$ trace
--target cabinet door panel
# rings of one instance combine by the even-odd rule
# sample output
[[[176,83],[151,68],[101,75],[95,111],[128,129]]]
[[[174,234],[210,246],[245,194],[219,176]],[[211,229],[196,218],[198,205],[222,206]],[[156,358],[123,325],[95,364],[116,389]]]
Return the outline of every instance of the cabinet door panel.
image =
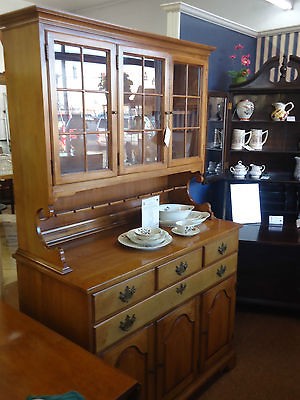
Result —
[[[168,82],[166,75],[169,62],[167,54],[145,50],[121,47],[119,52],[120,68],[119,72],[120,104],[119,122],[120,132],[120,169],[121,173],[128,173],[143,170],[150,170],[166,163],[163,138],[165,123],[164,113],[168,108],[167,104]]]
[[[154,341],[153,324],[138,331],[134,334],[129,336],[125,339],[116,344],[106,351],[101,353],[101,357],[110,364],[119,369],[120,369],[130,376],[135,378],[141,385],[141,400],[152,400],[155,398],[154,391],[155,385],[154,376]]]
[[[230,348],[233,332],[234,325],[235,305],[236,292],[235,287],[236,277],[232,276],[218,285],[209,290],[203,294],[202,299],[201,330],[201,345],[200,349],[201,353],[201,369],[204,370],[208,368],[217,360],[225,354]]]
[[[197,340],[198,324],[196,316],[196,312],[197,302],[195,298],[165,316],[157,322],[157,344],[158,348],[157,389],[157,399],[171,399],[193,380],[196,374],[197,356]]]
[[[48,71],[49,75],[52,117],[52,147],[55,184],[68,183],[116,175],[116,147],[117,137],[112,135],[116,127],[116,122],[112,115],[112,109],[116,110],[116,79],[115,62],[116,56],[115,45],[87,39],[80,40],[77,38],[57,33],[48,33],[47,37],[48,43]]]

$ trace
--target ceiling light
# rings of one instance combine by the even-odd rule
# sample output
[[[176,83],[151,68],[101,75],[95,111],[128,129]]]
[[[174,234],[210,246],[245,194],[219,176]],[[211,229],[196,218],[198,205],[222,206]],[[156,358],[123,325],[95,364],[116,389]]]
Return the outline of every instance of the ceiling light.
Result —
[[[291,0],[265,0],[270,3],[271,3],[276,6],[284,10],[291,10],[293,7],[293,1]]]

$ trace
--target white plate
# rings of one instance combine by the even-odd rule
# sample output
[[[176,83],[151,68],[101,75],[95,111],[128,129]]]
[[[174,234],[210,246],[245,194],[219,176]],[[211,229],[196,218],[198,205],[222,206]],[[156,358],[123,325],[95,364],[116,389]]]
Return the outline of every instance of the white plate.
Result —
[[[193,236],[200,233],[200,229],[196,227],[195,227],[189,232],[185,234],[179,231],[177,227],[173,227],[171,231],[176,234],[181,236],[185,236],[188,237]]]
[[[125,246],[137,249],[144,250],[153,250],[158,249],[167,245],[171,243],[173,239],[172,236],[167,233],[165,240],[161,243],[155,246],[144,245],[140,245],[133,242],[126,236],[126,233],[122,233],[118,238],[119,243],[123,244]]]
[[[168,234],[165,230],[161,229],[160,228],[160,233],[158,237],[146,237],[140,236],[136,234],[134,229],[127,231],[126,235],[130,241],[139,245],[143,245],[148,247],[152,247],[158,245],[163,242],[164,242]]]
[[[190,215],[185,219],[181,221],[183,221],[187,222],[191,225],[199,225],[204,222],[204,221],[210,217],[210,213],[207,212],[191,211]],[[171,220],[165,221],[161,221],[160,219],[160,225],[166,227],[175,227],[177,221]]]

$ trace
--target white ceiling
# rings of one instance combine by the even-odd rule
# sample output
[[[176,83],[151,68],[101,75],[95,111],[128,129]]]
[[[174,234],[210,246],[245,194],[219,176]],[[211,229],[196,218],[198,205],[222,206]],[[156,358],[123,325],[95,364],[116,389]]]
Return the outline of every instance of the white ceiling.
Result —
[[[289,11],[283,11],[264,0],[206,0],[187,0],[184,2],[189,5],[242,25],[257,32],[268,31],[274,29],[278,30],[289,27],[294,27],[300,25],[300,0],[295,0],[293,10]],[[34,0],[30,1],[20,0],[0,0],[0,14],[28,6],[34,4],[50,8],[72,12],[78,14],[87,15],[85,11],[89,10],[93,7],[105,7],[116,6],[121,3],[129,3],[137,0]],[[160,4],[167,3],[171,3],[172,1],[161,0]],[[142,2],[148,2],[152,0],[139,0],[140,8]]]

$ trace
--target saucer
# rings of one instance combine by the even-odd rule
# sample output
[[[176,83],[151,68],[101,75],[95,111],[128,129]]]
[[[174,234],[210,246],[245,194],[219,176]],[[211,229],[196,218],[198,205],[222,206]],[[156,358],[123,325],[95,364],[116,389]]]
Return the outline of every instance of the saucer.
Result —
[[[200,233],[200,229],[196,227],[192,227],[194,228],[189,232],[185,234],[179,231],[177,227],[175,227],[171,229],[172,232],[176,234],[181,236],[190,237]]]

